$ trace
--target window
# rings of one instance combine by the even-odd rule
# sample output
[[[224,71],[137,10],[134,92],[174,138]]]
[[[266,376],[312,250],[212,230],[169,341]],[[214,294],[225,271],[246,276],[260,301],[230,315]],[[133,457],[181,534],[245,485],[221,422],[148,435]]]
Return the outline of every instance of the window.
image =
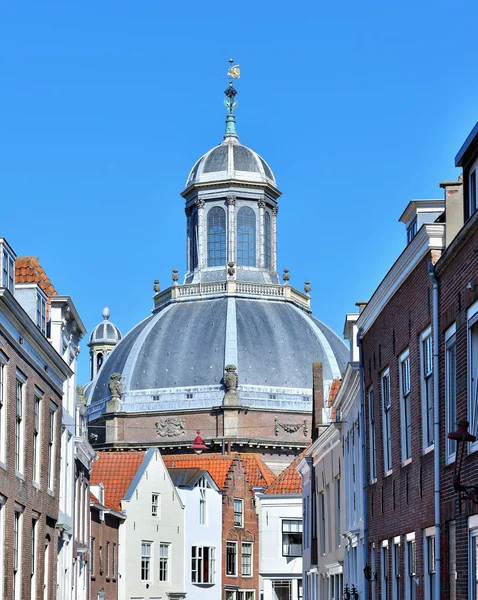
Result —
[[[370,468],[370,480],[373,484],[377,477],[376,464],[376,434],[375,421],[374,398],[374,394],[373,389],[370,389],[368,393],[369,421],[369,450],[370,454],[369,458]]]
[[[292,600],[292,580],[272,580],[272,586],[273,594],[272,596],[273,600]]]
[[[170,545],[165,543],[160,543],[159,566],[159,581],[165,582],[169,581],[169,551]]]
[[[191,244],[190,250],[191,262],[191,271],[195,270],[198,266],[198,214],[196,210],[192,218],[192,235],[190,236]]]
[[[237,542],[227,541],[226,544],[226,575],[231,576],[237,576]]]
[[[436,568],[435,545],[436,539],[434,533],[435,527],[429,528],[433,531],[432,535],[425,531],[425,546],[424,550],[425,554],[425,600],[435,600],[436,596],[435,592],[436,578]]]
[[[41,461],[40,454],[41,438],[40,434],[41,418],[41,396],[36,393],[34,400],[34,414],[33,437],[33,481],[40,482],[40,465]]]
[[[417,218],[415,217],[411,222],[408,227],[407,230],[407,243],[410,243],[415,236],[417,232]]]
[[[411,442],[412,438],[411,433],[411,414],[410,393],[411,389],[410,378],[410,361],[409,352],[408,350],[400,356],[400,384],[401,406],[401,439],[402,463],[411,458],[412,454]]]
[[[142,541],[141,546],[141,581],[150,581],[151,569],[152,546],[152,542]]]
[[[433,361],[432,338],[430,328],[421,335],[421,382],[422,404],[423,441],[424,450],[434,444],[433,436],[434,432],[433,427],[433,389],[432,385]]]
[[[11,257],[4,247],[3,252],[2,280],[1,285],[9,290],[13,295],[14,291],[14,260],[12,256]]]
[[[445,433],[446,453],[446,460],[448,464],[455,460],[456,450],[456,441],[448,439],[448,433],[455,431],[457,418],[456,415],[456,327],[455,325],[445,333],[445,398],[446,412],[445,417],[446,429]]]
[[[400,600],[400,537],[396,537],[393,542],[392,551],[392,600]]]
[[[326,536],[325,521],[326,517],[325,512],[325,495],[322,491],[319,496],[320,500],[320,554],[326,554]]]
[[[335,524],[336,546],[340,547],[341,543],[341,498],[340,481],[340,477],[335,478],[335,500],[336,504],[335,511]]]
[[[239,209],[237,219],[237,262],[238,266],[256,266],[256,217],[254,211],[249,207],[243,207]]]
[[[241,552],[241,576],[252,577],[252,543],[247,542],[243,542]]]
[[[112,548],[112,563],[111,576],[114,580],[116,577],[116,545],[117,544],[113,543]]]
[[[152,500],[151,513],[153,517],[160,517],[160,494],[157,492],[153,492],[152,495]]]
[[[215,583],[215,547],[209,547],[193,546],[191,550],[191,582],[200,584],[203,583]],[[236,574],[234,573],[228,573],[229,574]]]
[[[265,266],[267,269],[271,269],[271,220],[270,213],[266,211],[265,216],[265,241],[264,239],[265,247],[264,249],[265,253]]]
[[[469,311],[468,330],[468,410],[470,425],[470,432],[477,437],[478,429],[478,311],[478,306],[476,302]],[[470,317],[470,314],[473,310],[475,311]],[[475,450],[477,445],[473,444]]]
[[[34,599],[36,598],[36,582],[37,560],[37,520],[32,518],[31,539],[31,576],[30,578],[31,598]]]
[[[106,542],[105,553],[105,574],[106,578],[110,577],[109,567],[110,557],[109,555],[110,551],[109,549],[110,543],[109,541]]]
[[[236,593],[236,600],[254,600],[255,596],[255,592],[252,590],[238,590]]]
[[[283,556],[302,556],[302,520],[282,520],[282,552]]]
[[[16,414],[15,437],[15,468],[18,473],[23,473],[24,449],[24,423],[23,419],[24,409],[24,391],[26,379],[17,372],[17,377],[20,375],[23,380],[16,379]]]
[[[6,419],[6,397],[7,389],[6,378],[7,370],[6,366],[7,358],[0,350],[0,461],[5,463],[5,451],[6,437],[5,433]]]
[[[54,442],[55,438],[56,420],[56,412],[57,408],[55,404],[51,402],[50,404],[49,417],[48,442],[48,486],[50,490],[54,490],[55,468],[55,446]]]
[[[381,583],[381,596],[382,600],[388,600],[388,581],[389,563],[388,546],[388,542],[384,541],[382,544],[382,548]]]
[[[199,515],[199,521],[200,525],[206,525],[206,489],[201,487],[199,491],[200,493]]]
[[[46,298],[37,290],[36,305],[36,324],[39,330],[46,336]]]
[[[416,600],[416,551],[414,534],[408,534],[406,544],[405,578],[406,594],[406,600]]]
[[[95,538],[91,536],[90,543],[90,574],[93,579],[95,576]]]
[[[385,474],[392,470],[392,458],[391,435],[391,409],[390,386],[390,373],[388,368],[381,376],[382,409],[383,423],[383,440],[384,462],[384,466]]]
[[[469,216],[473,214],[477,207],[477,188],[476,173],[476,169],[474,169],[470,172],[469,179],[469,192],[468,196]]]
[[[14,510],[14,528],[13,551],[13,576],[14,600],[20,600],[21,596],[21,569],[22,565],[21,556],[21,546],[22,538],[21,534],[22,516],[21,511]]]
[[[224,209],[220,207],[216,206],[208,210],[208,237],[207,241],[208,247],[208,267],[221,266],[226,264],[226,218]]]
[[[243,507],[244,501],[241,499],[234,499],[234,526],[239,527],[243,527]]]

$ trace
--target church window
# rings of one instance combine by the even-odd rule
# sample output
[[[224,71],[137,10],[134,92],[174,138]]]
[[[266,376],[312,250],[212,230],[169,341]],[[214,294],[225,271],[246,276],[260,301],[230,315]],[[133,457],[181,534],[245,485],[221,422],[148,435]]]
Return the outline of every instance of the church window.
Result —
[[[226,261],[226,221],[225,212],[223,208],[217,206],[208,211],[208,267],[219,266],[225,265]]]
[[[198,214],[199,213],[195,212],[192,217],[191,221],[191,225],[190,244],[191,242],[190,251],[190,259],[191,265],[190,270],[192,271],[197,268],[198,264]]]
[[[266,268],[271,269],[271,220],[270,215],[267,211],[265,214],[265,264]]]
[[[237,230],[237,264],[240,266],[256,266],[256,219],[254,211],[248,207],[243,207],[238,211]]]
[[[103,352],[102,354],[101,352],[97,354],[97,371],[99,371],[103,363]]]

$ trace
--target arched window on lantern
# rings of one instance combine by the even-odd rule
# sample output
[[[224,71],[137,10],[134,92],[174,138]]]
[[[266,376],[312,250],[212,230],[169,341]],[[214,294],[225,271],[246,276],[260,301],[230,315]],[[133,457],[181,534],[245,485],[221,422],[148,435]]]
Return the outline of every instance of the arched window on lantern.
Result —
[[[256,266],[256,217],[254,211],[249,207],[243,207],[238,211],[237,222],[237,262],[238,266]]]
[[[271,222],[270,213],[266,211],[265,216],[265,237],[264,241],[265,245],[265,265],[267,269],[271,269]]]
[[[208,225],[208,235],[207,239],[208,249],[208,267],[221,266],[226,264],[226,216],[223,208],[216,206],[209,210],[207,219]]]

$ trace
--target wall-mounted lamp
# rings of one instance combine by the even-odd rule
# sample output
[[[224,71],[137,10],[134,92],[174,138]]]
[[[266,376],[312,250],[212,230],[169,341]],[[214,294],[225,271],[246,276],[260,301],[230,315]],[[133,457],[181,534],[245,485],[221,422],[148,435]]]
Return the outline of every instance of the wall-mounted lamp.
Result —
[[[457,431],[448,433],[448,439],[455,440],[457,444],[456,453],[458,460],[455,460],[455,464],[453,478],[453,484],[455,492],[459,494],[460,500],[467,500],[471,499],[475,504],[478,504],[478,486],[470,485],[465,485],[461,483],[461,476],[462,464],[465,446],[466,443],[472,442],[472,443],[476,441],[476,437],[468,431],[469,422],[465,419],[461,419],[457,424]]]
[[[370,582],[377,580],[377,574],[376,572],[372,574],[372,569],[367,563],[363,570],[365,579]]]

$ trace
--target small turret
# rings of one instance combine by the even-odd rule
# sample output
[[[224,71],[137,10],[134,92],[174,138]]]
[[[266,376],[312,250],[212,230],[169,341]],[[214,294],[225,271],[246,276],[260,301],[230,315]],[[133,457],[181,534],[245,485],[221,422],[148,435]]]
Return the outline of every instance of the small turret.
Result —
[[[104,320],[94,328],[91,334],[88,345],[90,349],[90,374],[91,380],[96,376],[106,358],[122,337],[120,330],[111,322],[109,321],[110,311],[108,307],[104,307],[102,314]]]

